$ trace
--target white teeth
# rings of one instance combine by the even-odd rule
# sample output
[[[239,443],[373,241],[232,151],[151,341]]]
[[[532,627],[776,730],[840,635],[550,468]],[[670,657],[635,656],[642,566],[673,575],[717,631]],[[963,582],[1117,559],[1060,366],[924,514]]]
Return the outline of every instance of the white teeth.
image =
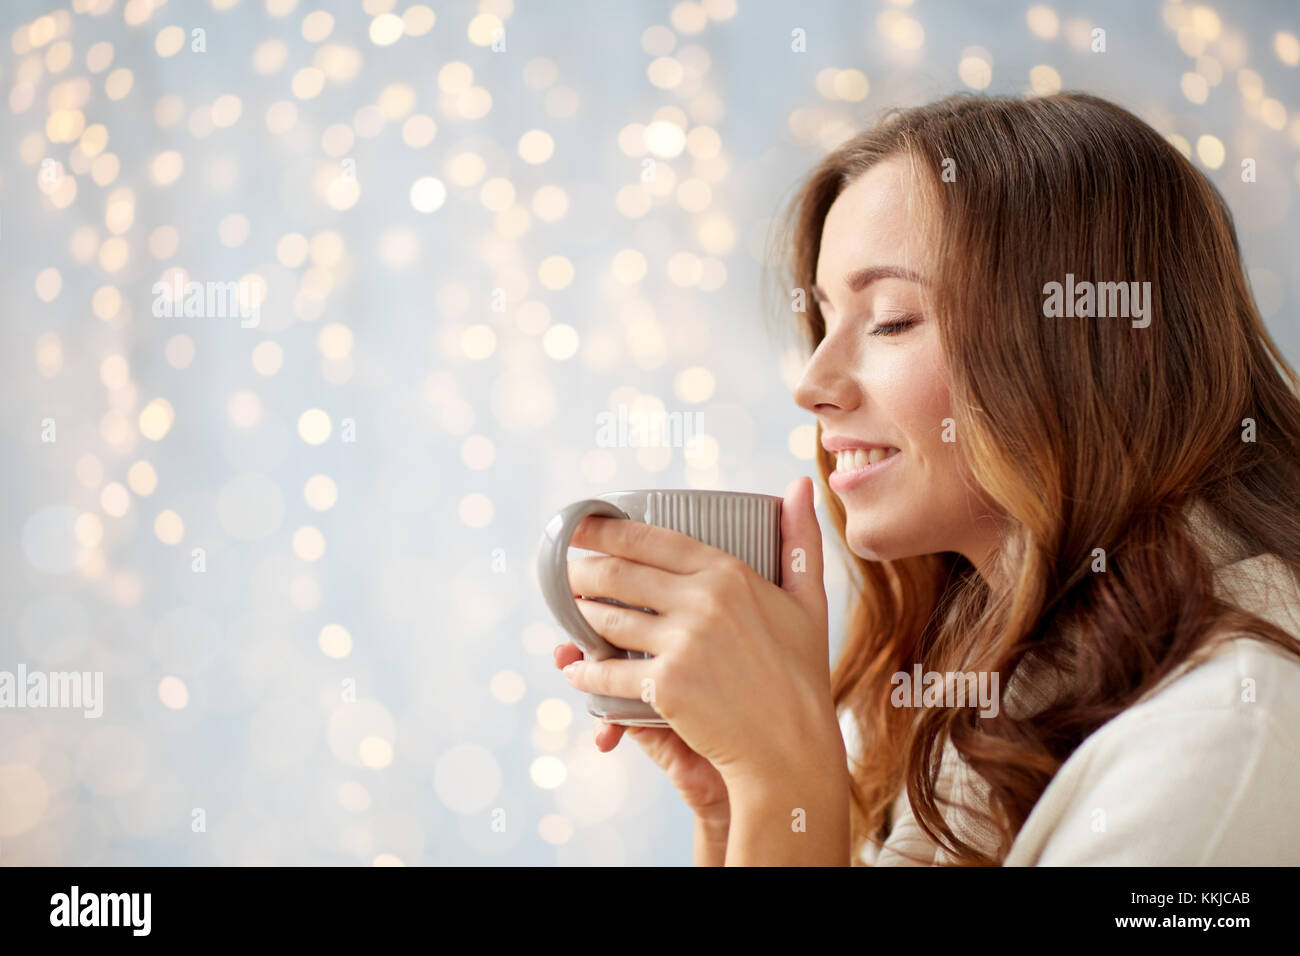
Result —
[[[869,451],[862,449],[854,449],[836,452],[836,471],[849,471],[859,469],[878,462],[896,453],[898,449],[890,448],[874,448]]]

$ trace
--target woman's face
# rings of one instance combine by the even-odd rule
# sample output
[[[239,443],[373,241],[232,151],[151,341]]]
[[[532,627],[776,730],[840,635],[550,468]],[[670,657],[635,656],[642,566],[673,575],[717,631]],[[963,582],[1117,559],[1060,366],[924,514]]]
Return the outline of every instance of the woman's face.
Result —
[[[842,499],[847,515],[847,539],[850,549],[861,558],[881,561],[946,551],[961,553],[983,570],[996,545],[1000,526],[986,499],[972,490],[974,481],[959,468],[957,436],[951,420],[947,372],[935,317],[927,311],[924,290],[936,271],[921,215],[923,198],[916,192],[905,159],[892,157],[867,170],[837,197],[824,222],[814,291],[826,324],[826,335],[811,358],[794,393],[797,404],[819,416],[825,448],[839,454],[830,489]]]

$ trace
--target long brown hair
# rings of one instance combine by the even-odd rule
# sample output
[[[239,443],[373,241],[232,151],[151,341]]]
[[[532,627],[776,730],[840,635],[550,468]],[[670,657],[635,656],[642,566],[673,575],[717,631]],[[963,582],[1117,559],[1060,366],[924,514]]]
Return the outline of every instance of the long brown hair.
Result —
[[[1008,519],[996,570],[1009,587],[992,590],[965,558],[950,552],[878,562],[850,556],[854,602],[831,684],[836,708],[851,711],[862,747],[853,767],[853,857],[889,832],[889,809],[904,787],[919,825],[955,863],[998,863],[1058,768],[1084,739],[1183,665],[1202,659],[1222,638],[1248,632],[1300,656],[1300,642],[1269,622],[1215,596],[1213,560],[1189,520],[1189,509],[1202,509],[1233,540],[1237,558],[1270,552],[1300,577],[1300,382],[1264,327],[1247,284],[1230,213],[1217,190],[1178,150],[1133,114],[1096,96],[1064,93],[1027,100],[961,95],[891,114],[830,153],[796,194],[775,238],[785,251],[785,294],[813,287],[824,218],[839,192],[874,164],[896,155],[911,161],[918,191],[933,214],[937,248],[932,304],[948,366],[957,445],[969,476]],[[1022,660],[1045,666],[1063,692],[1041,710],[980,718],[976,707],[901,708],[890,706],[891,676],[921,663],[925,670],[998,673],[1003,691]],[[1150,325],[1137,328],[1126,318],[1044,318],[1044,286],[1068,275],[1099,282],[1151,282]],[[936,785],[945,739],[987,785],[987,807],[972,807],[999,836],[995,852],[959,838],[938,806],[948,802]],[[808,349],[826,334],[817,301],[809,295],[797,321]],[[844,505],[827,490],[828,511],[846,549]],[[823,487],[835,462],[817,443]],[[1105,573],[1095,573],[1097,549],[1104,549]]]

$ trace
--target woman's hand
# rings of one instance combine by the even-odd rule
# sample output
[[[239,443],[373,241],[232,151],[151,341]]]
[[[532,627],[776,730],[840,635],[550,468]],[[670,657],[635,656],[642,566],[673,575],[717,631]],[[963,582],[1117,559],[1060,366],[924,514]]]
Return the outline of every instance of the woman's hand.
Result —
[[[844,746],[830,693],[826,598],[823,581],[822,546],[810,479],[797,479],[788,490],[782,511],[782,586],[771,584],[741,560],[679,532],[631,521],[590,516],[577,527],[571,545],[609,555],[569,562],[569,576],[572,593],[614,598],[630,608],[578,598],[578,608],[595,631],[617,647],[652,654],[652,659],[578,660],[564,667],[571,684],[585,692],[650,701],[687,748],[716,768],[735,803],[733,784],[750,792],[776,793],[800,773],[823,774],[827,766],[845,766]]]
[[[595,744],[603,752],[613,750],[625,732],[634,739],[667,776],[669,780],[698,818],[715,832],[725,832],[730,816],[726,786],[720,774],[708,761],[692,750],[670,728],[623,726],[596,719]],[[562,668],[575,661],[584,659],[582,651],[571,642],[555,646],[554,655],[556,666]]]

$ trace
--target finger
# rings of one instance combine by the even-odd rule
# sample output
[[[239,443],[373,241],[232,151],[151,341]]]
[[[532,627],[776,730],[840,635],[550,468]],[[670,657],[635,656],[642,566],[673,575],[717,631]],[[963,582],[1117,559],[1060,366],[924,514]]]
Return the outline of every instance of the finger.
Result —
[[[827,614],[827,601],[824,584],[823,551],[821,532],[815,510],[812,480],[804,476],[794,480],[787,489],[781,512],[782,552],[781,588],[793,596],[806,610],[823,620]]]
[[[609,723],[597,718],[593,734],[597,748],[603,752],[607,752],[615,748],[622,737],[626,729],[623,725]]]
[[[687,577],[620,557],[600,556],[572,560],[568,564],[570,588],[574,596],[613,598],[623,603],[639,608],[647,608],[664,615],[674,604],[673,598],[680,596],[682,584]]]
[[[692,574],[716,563],[718,550],[682,533],[641,522],[593,515],[585,518],[580,522],[571,538],[570,546],[616,556],[678,574]]]
[[[574,662],[564,668],[563,673],[575,688],[593,694],[641,700],[643,681],[652,681],[648,673],[653,661],[644,659],[610,658],[602,661],[586,660]]]
[[[594,631],[611,644],[621,649],[656,654],[661,653],[668,643],[663,616],[631,608],[624,608],[598,600],[577,597],[576,602],[579,611]]]
[[[581,649],[571,642],[566,642],[555,646],[553,650],[553,656],[556,666],[561,669],[574,661],[583,659],[584,655]]]

